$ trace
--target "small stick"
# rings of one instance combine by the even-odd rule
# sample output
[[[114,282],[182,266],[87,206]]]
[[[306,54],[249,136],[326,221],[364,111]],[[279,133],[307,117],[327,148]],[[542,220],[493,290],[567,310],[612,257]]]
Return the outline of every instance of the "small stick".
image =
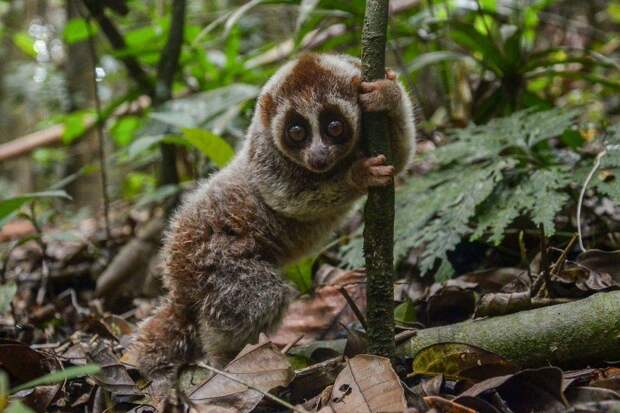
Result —
[[[282,348],[281,353],[285,355],[287,354],[289,350],[299,342],[304,336],[305,335],[301,334],[298,336],[293,340],[287,344],[286,345],[286,346]]]
[[[367,324],[366,320],[364,316],[356,304],[348,293],[344,287],[339,287],[338,290],[345,299],[353,311],[357,319],[358,319],[365,331],[367,331]]]
[[[252,390],[259,392],[259,393],[286,408],[298,413],[308,413],[306,410],[300,409],[285,401],[263,390],[243,381],[232,375],[228,373],[208,365],[204,363],[199,363],[200,367],[203,367],[211,371],[221,375],[233,381],[243,385],[247,387]]]
[[[417,330],[405,330],[395,335],[395,344],[397,345],[403,342],[412,337],[416,336],[418,332]]]
[[[564,249],[559,257],[553,266],[552,273],[557,275],[560,271],[564,264],[568,253],[572,248],[574,244],[578,237],[576,233],[571,239],[565,249]]]

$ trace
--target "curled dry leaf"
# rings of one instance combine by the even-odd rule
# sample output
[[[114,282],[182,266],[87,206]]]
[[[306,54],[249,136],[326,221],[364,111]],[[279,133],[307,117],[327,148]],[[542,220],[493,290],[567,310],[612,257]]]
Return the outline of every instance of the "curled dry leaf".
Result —
[[[518,368],[512,363],[500,356],[480,348],[470,345],[458,343],[439,343],[428,347],[420,351],[416,356],[413,362],[413,374],[428,375],[442,374],[451,380],[472,380],[477,381],[497,376],[516,372]]]
[[[401,412],[406,409],[406,402],[403,389],[398,377],[387,358],[369,355],[360,355],[346,361],[346,366],[336,378],[330,399],[329,406],[334,413],[354,413]]]
[[[205,404],[221,408],[216,411],[237,411],[241,413],[249,412],[263,399],[263,394],[249,387],[254,387],[266,392],[280,386],[287,386],[294,377],[294,372],[286,356],[282,354],[272,342],[266,342],[255,345],[247,345],[237,357],[226,366],[225,371],[245,384],[234,381],[220,374],[216,374],[195,388],[190,395],[190,399],[197,404]]]
[[[563,394],[562,379],[562,371],[555,367],[545,367],[538,369],[526,369],[517,373],[489,378],[472,386],[453,401],[458,403],[461,397],[477,397],[495,390],[514,413],[527,413],[535,411],[550,412],[562,412],[566,411],[567,402]]]

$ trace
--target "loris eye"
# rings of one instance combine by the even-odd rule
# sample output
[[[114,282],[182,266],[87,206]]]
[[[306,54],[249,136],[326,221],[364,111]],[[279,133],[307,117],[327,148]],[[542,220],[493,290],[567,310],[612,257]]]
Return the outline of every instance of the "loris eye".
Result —
[[[306,133],[305,128],[299,125],[293,125],[288,129],[287,133],[289,138],[294,141],[296,142],[300,142],[304,140],[306,136]]]
[[[344,126],[342,122],[337,120],[333,120],[328,124],[327,129],[327,133],[332,137],[339,137],[344,131]]]

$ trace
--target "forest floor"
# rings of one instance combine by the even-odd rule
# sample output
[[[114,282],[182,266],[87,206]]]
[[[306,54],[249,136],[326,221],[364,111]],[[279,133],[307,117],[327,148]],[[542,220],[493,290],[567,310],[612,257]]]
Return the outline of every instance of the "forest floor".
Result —
[[[311,289],[292,303],[279,330],[246,349],[221,373],[204,364],[188,367],[179,376],[178,385],[172,395],[141,376],[124,354],[138,323],[150,314],[161,292],[157,252],[163,226],[161,217],[141,214],[113,226],[110,240],[95,219],[82,220],[70,227],[31,228],[27,221],[16,221],[2,230],[10,248],[4,261],[0,291],[0,366],[6,374],[0,376],[0,411],[126,411],[269,412],[289,411],[328,412],[498,412],[563,411],[586,412],[617,411],[620,407],[620,369],[610,360],[589,360],[585,363],[571,363],[570,355],[560,367],[542,363],[516,363],[503,356],[466,343],[439,342],[419,352],[414,358],[400,357],[392,364],[384,358],[364,354],[366,346],[364,335],[365,287],[363,271],[347,271],[324,262],[315,266]],[[397,342],[400,348],[422,328],[448,325],[474,318],[483,319],[551,305],[561,305],[598,293],[606,294],[620,286],[620,252],[591,251],[574,255],[575,237],[561,248],[546,245],[526,269],[510,267],[467,273],[442,283],[408,274],[408,263],[399,266],[400,279],[395,283]]]

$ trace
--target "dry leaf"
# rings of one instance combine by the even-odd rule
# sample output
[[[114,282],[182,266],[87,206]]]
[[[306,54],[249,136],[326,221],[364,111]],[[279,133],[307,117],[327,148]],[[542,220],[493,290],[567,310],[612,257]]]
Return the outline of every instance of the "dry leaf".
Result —
[[[392,368],[389,359],[381,357],[368,355],[360,355],[346,361],[347,365],[338,376],[334,384],[329,405],[335,413],[350,413],[401,412],[406,409],[406,402],[403,389],[396,373]]]
[[[233,411],[237,410],[241,413],[250,412],[260,402],[263,397],[261,393],[248,387],[252,386],[267,392],[279,386],[287,386],[293,378],[294,372],[286,356],[281,353],[272,342],[246,346],[234,360],[226,366],[225,371],[245,384],[239,383],[220,374],[215,375],[196,388],[190,395],[190,399],[197,403],[204,403],[210,406],[219,406],[222,411]]]

